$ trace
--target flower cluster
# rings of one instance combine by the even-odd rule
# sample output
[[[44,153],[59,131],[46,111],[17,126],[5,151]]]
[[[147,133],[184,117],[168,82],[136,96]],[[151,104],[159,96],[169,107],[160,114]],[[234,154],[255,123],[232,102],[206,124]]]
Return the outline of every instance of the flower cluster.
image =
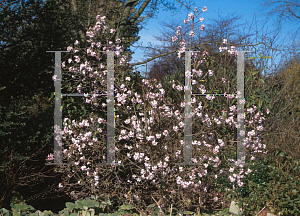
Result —
[[[119,165],[127,159],[141,168],[133,174],[128,182],[137,184],[149,181],[155,185],[167,185],[175,189],[179,186],[184,189],[192,187],[195,193],[200,190],[200,185],[206,193],[209,187],[202,182],[204,177],[218,178],[227,173],[222,168],[219,172],[219,166],[224,162],[223,151],[227,140],[213,137],[218,134],[207,132],[209,139],[203,133],[201,140],[192,142],[193,149],[199,153],[193,156],[192,161],[201,164],[196,168],[179,166],[178,170],[173,164],[179,162],[182,151],[181,149],[186,143],[177,137],[177,133],[183,133],[184,125],[182,111],[185,106],[185,102],[169,107],[165,102],[165,92],[160,83],[156,85],[150,81],[143,79],[142,81],[147,93],[138,94],[128,89],[130,78],[126,77],[126,83],[119,86],[115,91],[117,106],[127,118],[122,124],[123,128],[116,135],[119,141],[131,141],[123,146],[115,146],[114,153],[126,149],[127,155],[120,155]],[[71,143],[69,150],[63,152],[65,157],[73,159],[74,168],[92,180],[88,182],[91,187],[101,189],[101,184],[99,168],[95,165],[84,155],[91,151],[92,147],[104,146],[107,142],[102,142],[89,131],[92,125],[96,126],[99,133],[104,136],[106,131],[101,129],[101,124],[105,127],[106,120],[91,115],[89,119],[84,119],[77,124],[69,119],[64,119],[64,128],[62,132],[58,127],[56,132],[63,134],[63,139]],[[222,122],[237,129],[239,123],[234,120],[234,116],[237,112],[235,105],[231,106],[228,118],[221,116],[217,117],[213,115],[211,119],[208,115],[203,113],[205,105],[194,97],[191,101],[191,105],[196,105],[191,116],[197,115],[204,126],[211,130],[214,123],[218,126],[222,127]],[[106,71],[100,72],[94,71],[87,61],[78,68],[73,67],[70,73],[78,72],[84,77],[82,82],[92,81],[94,90],[98,91],[99,87],[90,79],[105,80]],[[259,148],[267,148],[261,144],[259,139],[253,140],[257,130],[261,132],[264,118],[258,113],[248,122],[253,124],[258,123],[257,129],[247,132],[246,147],[250,147],[253,142],[255,152],[262,152]],[[91,42],[96,33],[101,30],[101,25],[105,23],[105,17],[96,16],[98,21],[95,27],[86,34],[90,37],[91,47],[86,50],[94,58],[103,44]],[[243,165],[239,165],[241,169],[230,167],[228,179],[239,187],[243,185],[242,178],[249,173],[250,169],[245,172]],[[119,46],[115,47],[110,40],[108,48],[103,46],[103,50],[122,50]],[[173,83],[172,88],[182,92],[184,87]],[[198,76],[202,76],[202,71],[193,69],[192,72]],[[94,95],[91,99],[86,99],[86,103],[96,103]],[[247,110],[247,114],[252,114],[257,110],[255,106],[251,109]],[[80,64],[81,60],[78,56],[74,56],[74,63]],[[224,94],[228,98],[240,98],[240,91],[237,96]],[[184,38],[181,43],[181,52],[185,50],[185,43]],[[200,154],[204,147],[210,156]],[[126,56],[123,56],[120,64],[125,65]],[[214,96],[207,95],[206,100],[214,100]],[[205,87],[201,84],[199,90],[205,93]],[[194,14],[190,13],[188,19],[195,19]],[[208,70],[209,76],[214,76],[213,70]],[[78,84],[77,89],[80,94],[82,86]],[[175,190],[168,190],[172,194],[177,194]],[[155,88],[159,89],[157,93],[151,92]],[[53,160],[53,155],[48,155],[49,160]],[[103,32],[109,27],[104,25]],[[203,57],[209,54],[203,51]],[[120,43],[120,39],[116,39],[116,43]],[[202,11],[208,11],[205,6]],[[180,25],[177,29],[180,35]],[[73,47],[68,47],[68,50],[73,50]],[[178,143],[179,149],[174,148]],[[238,100],[240,104],[245,101]],[[118,164],[114,160],[113,165]],[[70,58],[69,64],[73,62]],[[226,79],[222,78],[224,84]],[[102,108],[107,105],[103,103]],[[234,161],[232,158],[227,161]],[[131,111],[134,115],[130,116]],[[251,160],[255,159],[252,155]],[[60,183],[59,187],[64,186]],[[217,201],[218,197],[213,198]],[[109,32],[113,34],[114,30]]]

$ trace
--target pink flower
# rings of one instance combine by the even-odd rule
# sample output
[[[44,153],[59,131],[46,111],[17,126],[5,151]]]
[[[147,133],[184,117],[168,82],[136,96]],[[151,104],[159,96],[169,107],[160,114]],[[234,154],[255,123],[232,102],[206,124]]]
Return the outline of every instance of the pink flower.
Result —
[[[73,49],[71,46],[68,46],[67,49],[67,51],[69,51]]]
[[[52,76],[53,81],[55,81],[57,76],[58,75],[53,75],[55,76]]]
[[[49,153],[51,154],[48,154],[48,160],[53,160],[53,154]]]
[[[195,34],[192,30],[189,34],[192,38]]]
[[[102,22],[104,22],[106,17],[107,16],[104,16],[100,18]]]
[[[186,25],[188,21],[189,23],[189,20],[185,19],[184,18],[184,22]]]
[[[194,19],[194,15],[195,14],[191,13],[189,14],[188,15],[188,19],[193,20]]]
[[[208,55],[208,52],[204,51],[203,50],[203,54],[202,54],[204,57]]]
[[[205,12],[207,11],[207,7],[205,5],[204,8],[203,7],[202,11]]]
[[[203,17],[198,19],[201,21],[201,22],[205,19]]]

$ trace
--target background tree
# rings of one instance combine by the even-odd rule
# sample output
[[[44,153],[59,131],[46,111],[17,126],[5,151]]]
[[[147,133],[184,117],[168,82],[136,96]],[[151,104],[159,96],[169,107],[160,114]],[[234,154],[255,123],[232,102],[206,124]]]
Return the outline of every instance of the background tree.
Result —
[[[299,1],[295,0],[287,0],[283,1],[273,0],[262,0],[264,1],[259,1],[259,2],[261,6],[261,10],[265,14],[266,18],[270,18],[273,16],[277,17],[276,18],[276,24],[277,22],[281,28],[281,23],[285,21],[290,21],[294,23],[299,23],[300,19],[299,12],[299,8],[300,6]],[[299,27],[296,32],[294,33],[298,33]]]
[[[1,146],[0,150],[1,158],[1,187],[0,198],[1,206],[9,205],[9,197],[12,190],[18,187],[24,186],[24,191],[27,187],[26,195],[28,200],[36,195],[46,195],[45,191],[41,192],[41,186],[34,185],[35,181],[40,181],[47,176],[47,180],[41,184],[50,189],[52,178],[59,175],[48,175],[54,167],[43,165],[46,156],[52,151],[53,141],[53,116],[54,102],[48,100],[53,90],[53,82],[51,78],[53,74],[54,64],[54,58],[44,51],[49,50],[63,50],[71,43],[73,35],[70,29],[77,29],[76,18],[66,11],[60,11],[59,8],[62,4],[55,1],[46,1],[48,2],[28,0],[29,1],[2,1],[0,5],[1,6],[0,31],[4,33],[0,35],[1,46],[0,44],[0,59],[1,65],[0,82],[1,96],[0,95],[1,116]]]
[[[263,0],[265,1],[259,1],[261,17],[265,17],[265,20],[274,20],[274,23],[277,27],[275,34],[285,33],[282,43],[275,46],[275,40],[270,37],[264,39],[265,43],[263,44],[267,49],[263,50],[272,52],[273,59],[275,58],[280,54],[282,56],[278,64],[271,64],[270,75],[266,82],[269,87],[268,90],[268,96],[272,105],[271,114],[272,114],[266,121],[266,129],[263,134],[269,144],[271,152],[275,149],[288,152],[295,158],[300,158],[299,143],[299,130],[295,106],[297,108],[299,94],[297,91],[297,75],[295,78],[295,73],[297,73],[297,64],[294,64],[296,61],[299,65],[299,37],[298,37],[300,16],[299,15],[299,1],[290,0],[278,1]],[[293,31],[283,32],[285,24],[294,25]],[[290,81],[292,76],[295,82]]]
[[[269,94],[270,102],[272,106],[273,115],[266,119],[266,129],[262,135],[269,144],[270,152],[277,150],[284,151],[288,152],[294,159],[299,159],[300,157],[299,141],[300,137],[299,118],[299,94],[298,90],[299,80],[299,57],[295,57],[282,64],[282,67],[277,68],[277,73],[271,77],[267,80],[269,84]]]

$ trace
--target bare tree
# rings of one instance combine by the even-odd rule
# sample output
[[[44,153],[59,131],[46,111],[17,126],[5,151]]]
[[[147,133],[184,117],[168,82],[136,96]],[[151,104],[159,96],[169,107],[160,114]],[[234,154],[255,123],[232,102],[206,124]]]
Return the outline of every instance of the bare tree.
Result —
[[[150,59],[157,56],[156,53],[159,53],[161,62],[160,66],[164,66],[158,70],[160,71],[154,70],[155,65],[151,67],[149,74],[148,73],[149,77],[154,78],[161,80],[164,75],[170,75],[179,70],[184,70],[184,66],[182,60],[179,61],[177,56],[175,52],[164,57],[164,53],[170,52],[179,48],[179,42],[174,43],[170,40],[175,34],[177,26],[182,26],[185,41],[189,41],[190,26],[179,23],[176,24],[173,20],[173,23],[169,24],[163,22],[165,27],[169,28],[171,30],[162,32],[160,36],[155,36],[153,37],[164,44],[160,48],[152,47],[145,47],[146,51],[146,55],[151,58]],[[211,53],[219,53],[219,48],[222,44],[222,40],[225,38],[230,38],[230,44],[235,46],[240,44],[237,38],[233,38],[236,34],[235,28],[240,26],[233,26],[233,23],[239,19],[237,15],[232,17],[218,20],[213,20],[215,25],[208,24],[205,31],[198,30],[195,38],[193,38],[191,46],[196,50],[205,50]],[[247,34],[240,38],[240,40],[248,39],[251,35]]]
[[[262,0],[264,1],[259,1],[261,5],[262,9],[259,11],[264,11],[265,13],[265,9],[269,10],[266,15],[269,17],[274,15],[277,17],[278,23],[280,23],[285,20],[287,19],[293,21],[299,22],[300,20],[299,10],[300,6],[299,1],[295,0],[285,0],[281,1],[277,0]]]
[[[273,20],[275,17],[274,25],[278,28],[274,30],[278,33],[276,34],[282,33],[283,27],[286,23],[293,24],[299,24],[300,20],[300,13],[299,9],[300,5],[298,0],[282,0],[284,1],[276,0],[264,0],[259,2],[261,9],[258,11],[262,14],[260,15],[265,17],[265,20]],[[275,47],[273,47],[272,51],[280,52],[283,57],[281,61],[282,62],[286,61],[287,59],[291,59],[299,53],[299,39],[298,32],[300,29],[299,25],[295,25],[293,32],[288,32],[285,37],[283,41],[287,42],[288,40],[290,45],[282,45]],[[274,71],[278,68],[275,64]],[[272,41],[270,41],[272,46]]]

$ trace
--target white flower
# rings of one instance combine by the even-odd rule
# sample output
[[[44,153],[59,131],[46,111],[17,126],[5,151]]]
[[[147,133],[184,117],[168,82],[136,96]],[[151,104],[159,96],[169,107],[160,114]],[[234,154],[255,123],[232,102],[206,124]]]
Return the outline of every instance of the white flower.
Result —
[[[166,137],[168,135],[168,131],[166,130],[165,129],[163,133]]]
[[[57,75],[53,75],[55,76],[52,76],[53,81],[55,81],[57,77]]]
[[[242,187],[244,183],[239,180],[237,183],[239,187]]]

